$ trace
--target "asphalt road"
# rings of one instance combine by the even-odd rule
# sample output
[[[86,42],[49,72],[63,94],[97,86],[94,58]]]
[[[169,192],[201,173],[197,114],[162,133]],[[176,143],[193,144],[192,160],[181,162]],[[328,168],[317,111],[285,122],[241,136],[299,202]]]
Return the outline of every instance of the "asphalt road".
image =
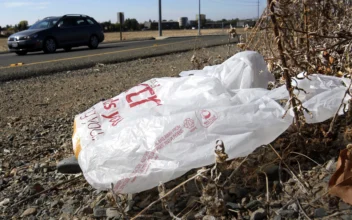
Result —
[[[98,63],[114,63],[141,58],[142,58],[190,50],[196,48],[207,47],[229,43],[227,36],[202,36],[200,37],[167,38],[160,40],[151,40],[127,42],[108,43],[100,44],[98,49],[92,50],[85,47],[74,48],[71,52],[67,52],[60,50],[53,54],[45,54],[42,52],[30,53],[24,56],[18,56],[13,53],[0,54],[0,81],[4,82],[5,81],[30,77],[47,74],[51,74],[56,72],[89,67],[96,65]]]

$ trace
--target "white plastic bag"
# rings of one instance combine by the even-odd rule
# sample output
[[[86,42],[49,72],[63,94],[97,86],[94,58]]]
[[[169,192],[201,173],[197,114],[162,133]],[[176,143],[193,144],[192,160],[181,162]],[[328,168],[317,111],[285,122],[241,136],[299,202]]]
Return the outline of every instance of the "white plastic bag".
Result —
[[[191,169],[196,168],[214,163],[214,149],[215,141],[220,139],[225,143],[226,151],[230,158],[245,156],[252,152],[261,145],[270,143],[288,128],[294,117],[289,114],[283,119],[285,110],[276,100],[288,98],[288,93],[283,87],[270,91],[265,89],[267,84],[272,78],[267,71],[263,58],[259,54],[252,52],[244,52],[236,55],[225,62],[223,66],[208,67],[192,76],[186,76],[195,71],[183,72],[184,77],[176,78],[159,78],[149,80],[109,100],[98,103],[75,118],[73,141],[74,150],[86,180],[94,187],[101,190],[110,188],[113,182],[115,191],[123,193],[133,193],[143,191],[156,186],[161,182],[166,182],[182,175]],[[341,100],[344,95],[339,92],[346,88],[342,85],[325,86],[328,81],[324,76],[318,84],[313,88],[305,84],[314,96],[306,98],[304,104],[315,109],[314,112],[319,121],[332,116],[337,103],[332,99]],[[244,82],[239,84],[230,80]],[[319,103],[313,102],[315,98]],[[257,78],[261,79],[260,83]]]

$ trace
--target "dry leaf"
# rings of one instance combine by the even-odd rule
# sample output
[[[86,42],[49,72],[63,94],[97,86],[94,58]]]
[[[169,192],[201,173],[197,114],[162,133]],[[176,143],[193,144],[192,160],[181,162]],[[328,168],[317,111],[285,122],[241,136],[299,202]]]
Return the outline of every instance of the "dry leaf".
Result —
[[[331,56],[329,56],[329,63],[332,64],[334,63],[334,58]]]
[[[335,172],[332,176],[329,182],[329,194],[336,196],[342,199],[343,201],[352,205],[352,154],[351,149],[348,147],[352,145],[348,145],[347,149],[342,150],[340,153],[337,163],[336,171]]]

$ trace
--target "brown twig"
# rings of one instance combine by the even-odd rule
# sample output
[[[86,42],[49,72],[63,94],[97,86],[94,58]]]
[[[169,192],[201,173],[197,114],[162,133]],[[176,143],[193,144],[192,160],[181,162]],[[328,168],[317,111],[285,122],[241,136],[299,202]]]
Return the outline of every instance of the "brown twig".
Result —
[[[290,167],[283,159],[279,154],[270,143],[269,145],[271,148],[279,158],[286,167],[290,172],[293,177],[297,180],[304,189],[305,192],[308,193],[309,193],[309,191],[306,187],[307,183],[302,180],[300,180],[300,179],[290,168]],[[301,183],[303,182],[306,184]]]
[[[235,174],[236,174],[239,169],[247,159],[248,157],[247,155],[241,162],[238,167],[234,170],[232,172],[230,175],[221,187],[224,187],[228,182],[229,181],[230,181]]]
[[[13,204],[12,206],[11,204],[11,207],[15,207],[23,203],[24,202],[25,202],[42,194],[50,191],[56,188],[61,185],[71,182],[82,177],[82,175],[80,175],[78,176],[73,178],[69,180],[64,181],[53,186],[48,189],[42,191],[38,193],[28,197],[18,202]]]
[[[199,170],[197,174],[183,182],[178,185],[171,190],[169,192],[165,193],[166,194],[155,201],[151,203],[145,208],[130,220],[133,220],[139,218],[140,218],[141,215],[149,209],[155,204],[159,202],[168,196],[182,186],[201,175],[202,174],[210,170],[209,167],[208,169],[200,170]]]
[[[311,218],[310,218],[302,207],[298,199],[297,198],[296,203],[305,217],[309,220],[311,220]]]
[[[296,125],[298,127],[300,127],[299,116],[299,114],[297,108],[296,99],[292,98],[294,97],[293,90],[291,82],[291,76],[289,75],[287,62],[284,54],[284,50],[281,41],[280,37],[279,30],[275,13],[275,4],[273,4],[273,0],[267,0],[272,14],[270,15],[274,28],[274,32],[277,43],[278,50],[280,59],[282,63],[283,67],[283,75],[286,81],[286,88],[289,93],[292,106],[295,117]]]
[[[331,134],[336,120],[339,112],[341,108],[344,104],[344,101],[347,95],[348,95],[351,88],[352,82],[352,77],[350,83],[350,84],[348,88],[345,92],[345,93],[341,101],[341,103],[334,116],[332,121],[331,121],[329,129],[325,136],[327,136]]]

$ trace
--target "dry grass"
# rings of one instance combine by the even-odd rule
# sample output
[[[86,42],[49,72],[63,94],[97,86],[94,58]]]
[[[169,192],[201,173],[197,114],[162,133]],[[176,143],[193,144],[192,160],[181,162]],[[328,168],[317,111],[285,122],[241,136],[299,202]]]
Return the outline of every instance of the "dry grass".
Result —
[[[0,51],[6,51],[7,49],[7,38],[0,38]]]
[[[158,37],[159,35],[158,31],[134,31],[136,32],[130,31],[132,32],[123,32],[123,40],[128,40],[143,39],[147,38]],[[163,32],[163,36],[169,37],[186,36],[197,36],[198,34],[198,30],[164,30]],[[225,30],[219,29],[204,29],[200,31],[202,35],[219,35],[226,34],[226,28]],[[103,42],[119,41],[120,39],[120,34],[119,32],[116,32],[112,33],[105,33],[105,41]],[[6,44],[7,38],[0,38],[0,51],[5,51],[7,50],[7,46]],[[243,29],[239,29],[237,33],[243,33]]]

